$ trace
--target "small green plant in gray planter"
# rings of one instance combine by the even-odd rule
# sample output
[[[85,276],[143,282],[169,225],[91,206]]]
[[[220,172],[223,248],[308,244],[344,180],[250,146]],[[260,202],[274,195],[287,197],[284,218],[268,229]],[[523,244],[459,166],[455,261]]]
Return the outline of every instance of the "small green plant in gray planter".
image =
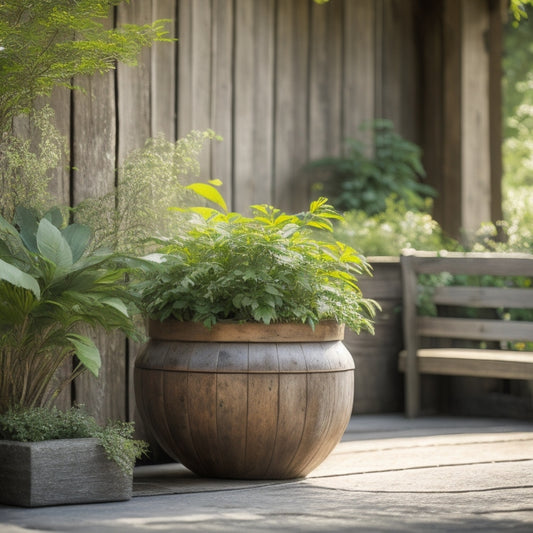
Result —
[[[316,231],[332,232],[332,221],[342,217],[322,198],[312,203],[306,212],[290,216],[269,205],[251,206],[252,216],[229,212],[218,190],[210,184],[192,184],[189,189],[216,203],[218,209],[201,206],[181,209],[183,232],[160,243],[162,250],[151,257],[157,267],[136,288],[143,309],[150,321],[150,342],[135,363],[135,392],[141,415],[167,453],[198,474],[207,476],[254,479],[303,477],[323,461],[339,441],[349,420],[353,398],[353,361],[342,342],[345,323],[355,331],[371,330],[376,305],[362,295],[356,279],[369,270],[365,259],[353,249],[338,242],[328,242],[317,237]]]
[[[143,446],[128,439],[128,428],[119,424],[107,429],[98,429],[93,419],[84,419],[76,410],[64,417],[51,408],[60,391],[81,373],[87,371],[97,375],[101,362],[99,350],[89,336],[81,333],[79,327],[101,326],[108,330],[118,329],[135,338],[139,336],[129,309],[132,300],[123,282],[130,263],[128,258],[100,250],[87,253],[91,235],[89,228],[78,224],[67,224],[60,209],[53,209],[40,219],[32,211],[18,207],[12,224],[0,216],[0,423],[2,430],[0,437],[0,502],[28,506],[126,499],[131,496],[132,474],[132,459]],[[122,469],[108,460],[104,451],[112,450]],[[34,440],[43,442],[17,442]]]
[[[30,507],[50,505],[125,500],[131,498],[133,465],[146,451],[146,443],[133,439],[133,424],[123,422],[113,422],[104,427],[99,426],[95,419],[78,407],[63,412],[55,408],[36,407],[28,409],[11,409],[0,415],[0,503]]]

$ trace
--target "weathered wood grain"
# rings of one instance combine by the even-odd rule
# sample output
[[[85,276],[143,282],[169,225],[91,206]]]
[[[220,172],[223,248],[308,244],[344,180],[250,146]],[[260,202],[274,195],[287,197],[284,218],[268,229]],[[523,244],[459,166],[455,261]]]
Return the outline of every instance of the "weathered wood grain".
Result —
[[[462,69],[461,73],[462,129],[461,133],[462,153],[462,228],[470,237],[484,221],[491,220],[491,184],[490,145],[489,54],[484,40],[489,31],[489,12],[483,7],[488,3],[483,0],[472,0],[462,3]]]
[[[275,2],[271,0],[263,0],[259,2],[250,2],[246,0],[235,0],[235,52],[234,91],[234,208],[241,212],[247,212],[249,206],[256,203],[272,203],[273,179],[273,144],[274,88],[273,80],[274,68],[274,13]]]
[[[176,83],[177,79],[176,66],[176,44],[164,43],[154,43],[151,50],[151,77],[150,81],[151,93],[151,135],[162,134],[167,140],[172,141],[176,139]],[[169,33],[168,38],[175,38],[176,14],[176,0],[156,0],[152,5],[152,13],[153,19],[169,19],[167,26]]]
[[[291,212],[301,211],[307,207],[312,185],[302,168],[308,160],[307,152],[309,129],[307,107],[309,88],[308,78],[309,70],[309,3],[305,0],[289,0],[278,4],[276,16],[276,56],[274,77],[276,101],[275,108],[274,154],[275,158],[274,169],[275,174],[274,189],[274,204],[284,210]]]
[[[178,137],[183,137],[192,130],[204,130],[212,127],[212,104],[211,100],[212,74],[212,2],[208,0],[181,0],[178,5],[178,75],[177,79],[178,121]],[[203,179],[210,179],[210,147],[206,147],[199,156],[200,168],[200,174]]]
[[[342,22],[343,6],[341,2],[328,5],[321,5],[313,3],[311,10],[309,85],[309,145],[308,152],[310,160],[326,156],[340,155],[342,151],[342,123],[343,119],[342,98],[342,38]]]
[[[152,339],[138,359],[135,372],[136,390],[141,411],[158,434],[159,425],[161,430],[158,440],[167,453],[198,474],[206,476],[249,479],[274,479],[302,477],[322,462],[341,438],[351,414],[353,398],[353,359],[341,342],[280,342],[276,339],[272,343],[240,342],[229,343],[165,341]],[[206,365],[207,360],[214,362],[216,366]]]
[[[87,198],[102,196],[112,191],[115,185],[116,153],[118,143],[116,124],[117,103],[115,99],[115,80],[114,71],[104,75],[75,80],[75,83],[84,89],[84,93],[78,91],[73,94],[72,160],[73,166],[72,202],[76,205]],[[103,424],[110,418],[126,418],[126,370],[124,337],[118,333],[108,335],[100,331],[93,336],[101,352],[102,362],[98,380],[86,373],[76,380],[74,385],[76,402],[83,404]],[[107,23],[112,24],[112,18]]]

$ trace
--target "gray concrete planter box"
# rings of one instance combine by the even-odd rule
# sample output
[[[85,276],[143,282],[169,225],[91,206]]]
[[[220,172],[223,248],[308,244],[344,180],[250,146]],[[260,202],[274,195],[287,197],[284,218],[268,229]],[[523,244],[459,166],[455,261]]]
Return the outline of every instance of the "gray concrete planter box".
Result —
[[[34,507],[53,505],[90,503],[127,500],[131,498],[132,490],[132,477],[123,473],[116,464],[107,458],[103,449],[95,438],[53,440],[38,442],[20,442],[0,440],[0,504]]]

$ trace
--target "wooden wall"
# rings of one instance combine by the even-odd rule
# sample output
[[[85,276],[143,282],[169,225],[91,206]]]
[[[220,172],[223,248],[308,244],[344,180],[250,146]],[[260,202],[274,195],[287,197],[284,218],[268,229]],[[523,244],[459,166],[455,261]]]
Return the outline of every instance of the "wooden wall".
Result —
[[[498,96],[493,55],[497,49],[499,16],[494,15],[503,0],[332,0],[323,6],[310,0],[132,0],[110,13],[109,24],[144,23],[159,18],[172,18],[171,31],[179,40],[174,44],[159,44],[143,52],[138,67],[119,65],[113,73],[75,81],[86,89],[86,94],[58,91],[52,99],[60,129],[70,138],[70,171],[60,171],[53,185],[59,197],[74,204],[91,195],[107,192],[115,185],[117,167],[129,151],[143,145],[148,137],[161,133],[173,140],[195,129],[212,128],[225,139],[210,146],[201,156],[202,176],[222,179],[225,195],[235,210],[244,210],[252,203],[272,203],[286,210],[301,210],[309,200],[312,184],[301,169],[310,159],[342,152],[343,138],[360,135],[358,128],[362,122],[377,117],[391,118],[401,133],[424,148],[429,180],[442,193],[436,205],[438,218],[455,232],[458,223],[473,224],[481,215],[484,220],[499,209],[493,191],[499,187],[494,151],[500,135],[492,130]],[[110,417],[132,418],[134,410],[131,370],[137,348],[118,335],[99,339],[105,364],[98,381],[86,376],[74,385],[74,399],[88,405],[102,421]]]

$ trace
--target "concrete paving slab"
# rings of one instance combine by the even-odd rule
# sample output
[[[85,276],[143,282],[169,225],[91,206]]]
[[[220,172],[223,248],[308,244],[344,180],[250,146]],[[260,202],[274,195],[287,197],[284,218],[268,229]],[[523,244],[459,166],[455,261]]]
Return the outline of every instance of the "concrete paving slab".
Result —
[[[128,502],[29,509],[0,506],[0,532],[5,533],[36,531],[116,532],[181,531],[261,532],[266,531],[437,531],[533,531],[533,424],[508,420],[437,418],[406,420],[401,415],[353,417],[343,440],[329,458],[305,480],[245,482],[200,479],[179,465],[161,465],[137,468],[135,485],[137,496]]]

